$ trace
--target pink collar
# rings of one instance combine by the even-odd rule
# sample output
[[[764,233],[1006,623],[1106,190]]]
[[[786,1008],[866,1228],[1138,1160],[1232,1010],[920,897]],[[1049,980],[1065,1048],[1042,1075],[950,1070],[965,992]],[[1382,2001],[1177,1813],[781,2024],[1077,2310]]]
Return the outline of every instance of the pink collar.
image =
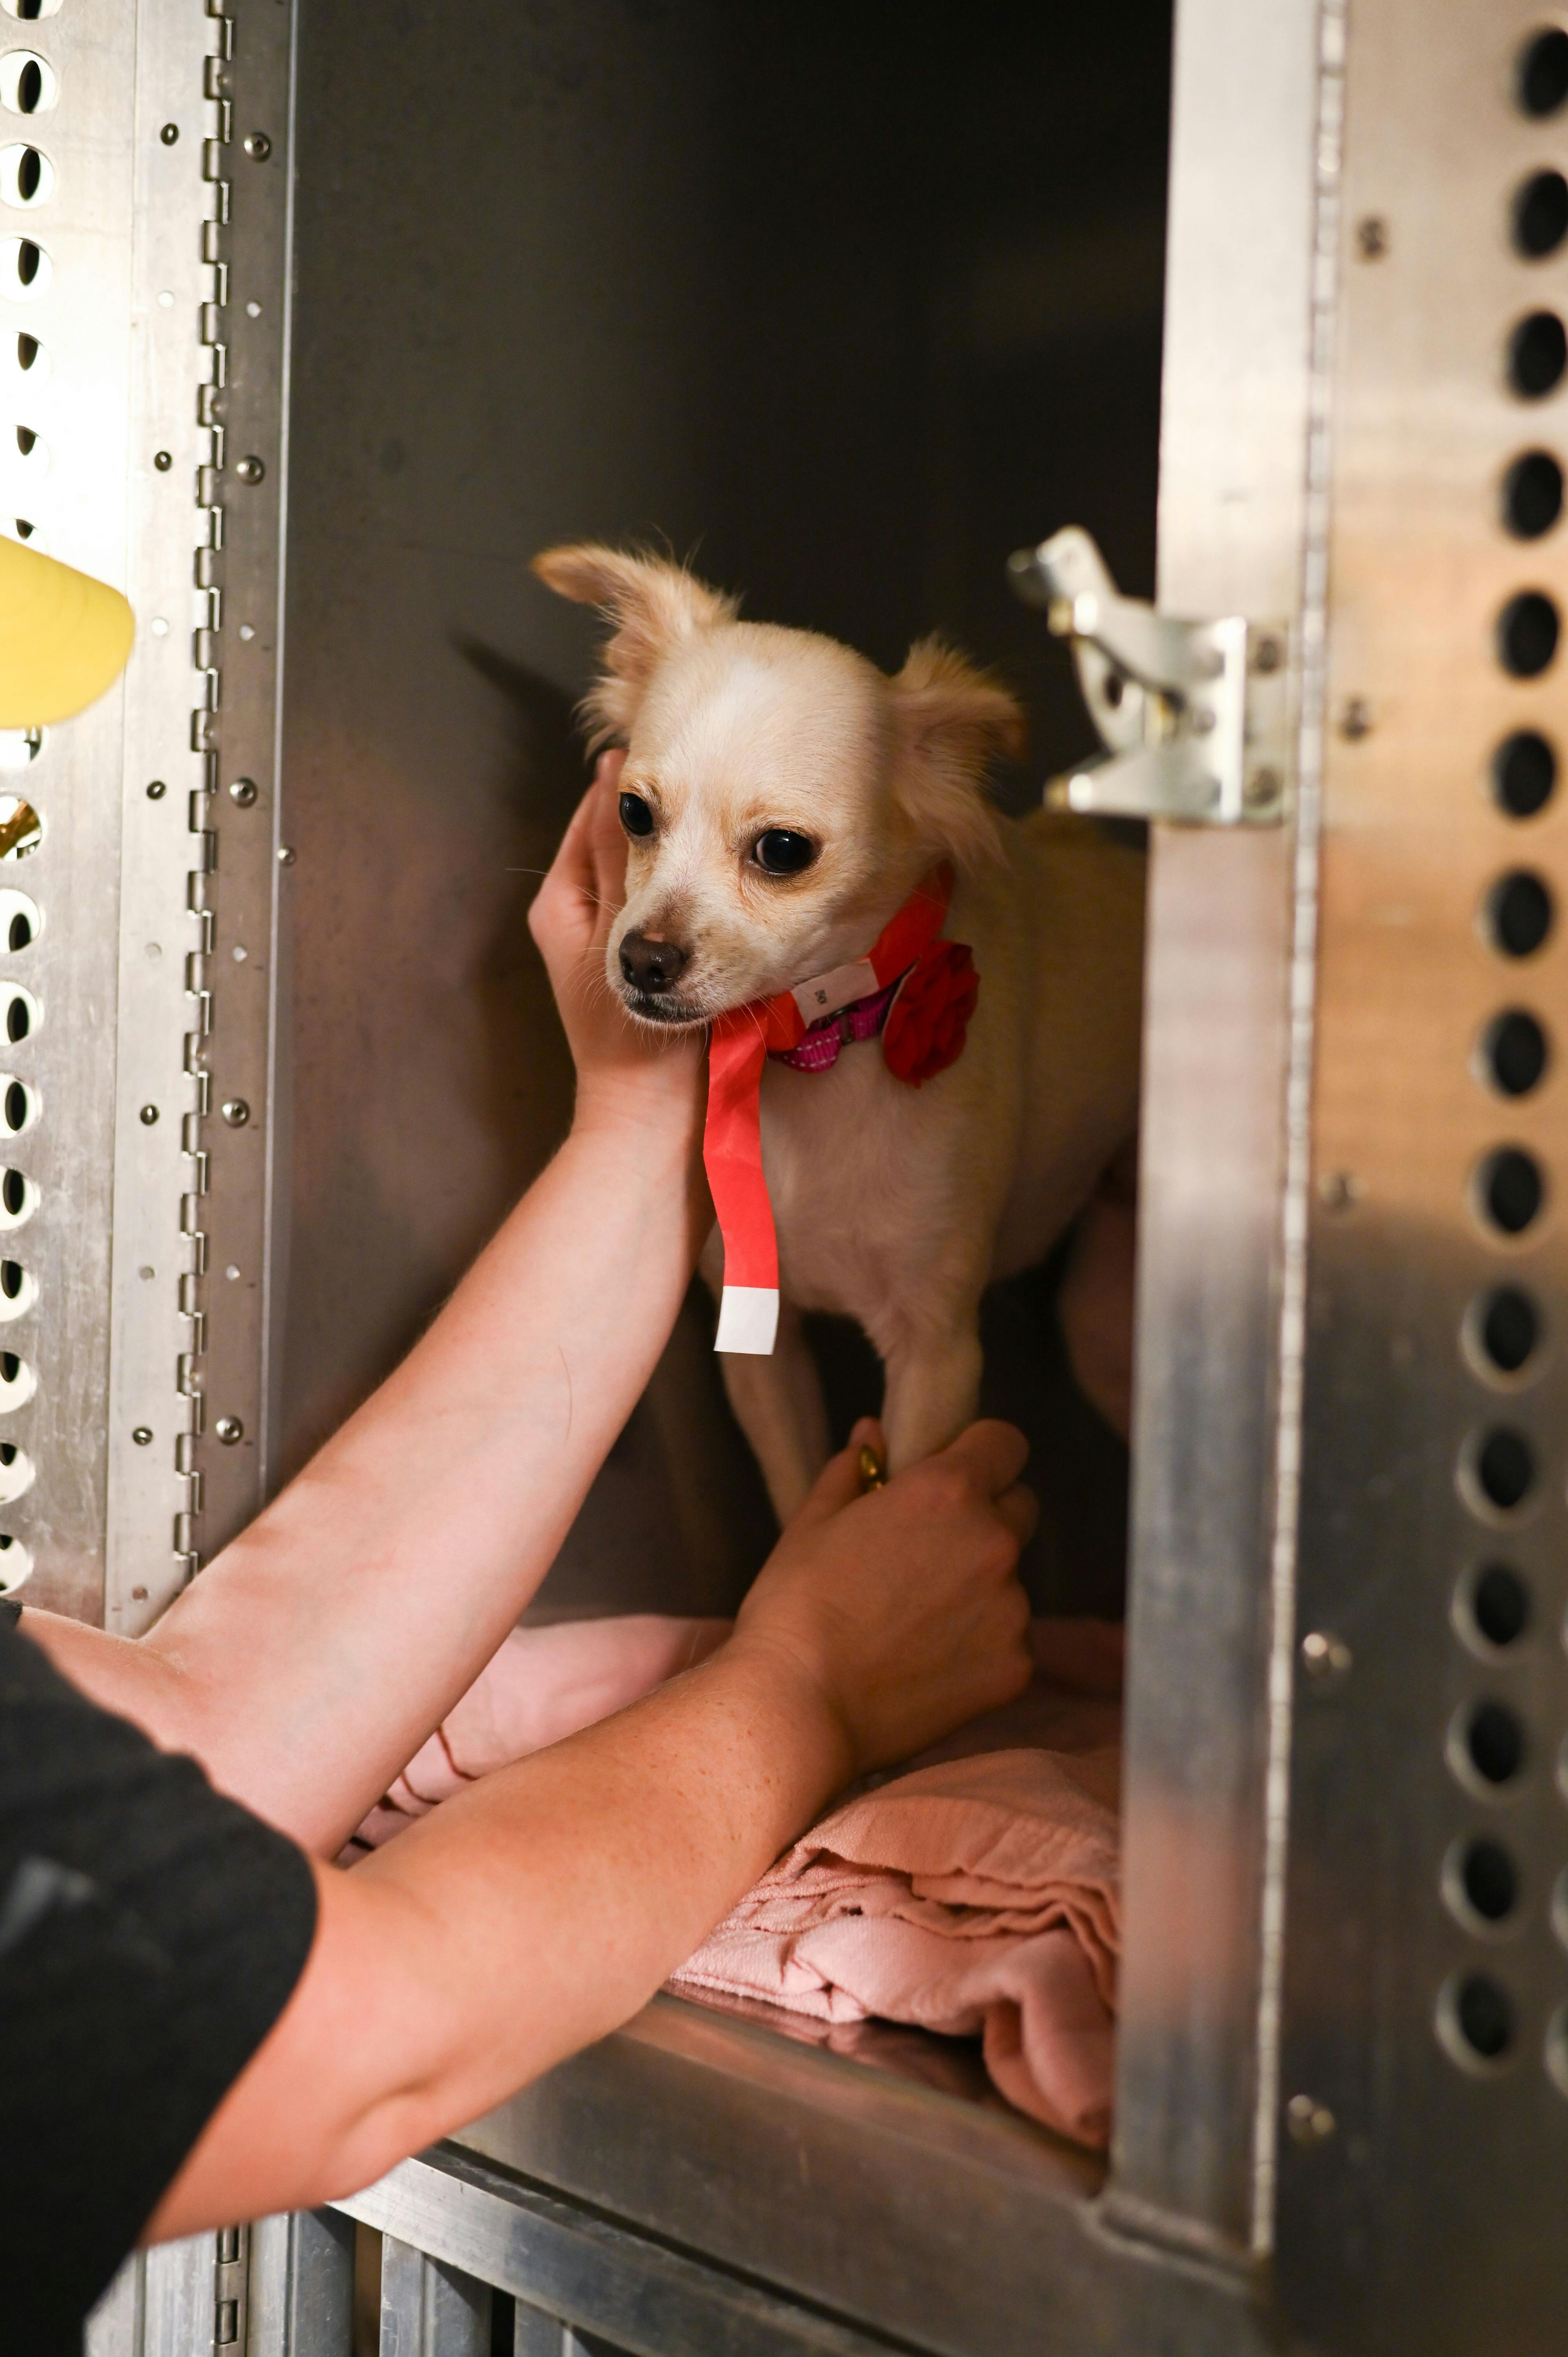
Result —
[[[810,1025],[801,1041],[792,1049],[770,1049],[769,1059],[802,1071],[820,1072],[833,1067],[843,1047],[878,1036],[903,976],[899,976],[879,990],[840,1007],[835,1013],[822,1016]]]

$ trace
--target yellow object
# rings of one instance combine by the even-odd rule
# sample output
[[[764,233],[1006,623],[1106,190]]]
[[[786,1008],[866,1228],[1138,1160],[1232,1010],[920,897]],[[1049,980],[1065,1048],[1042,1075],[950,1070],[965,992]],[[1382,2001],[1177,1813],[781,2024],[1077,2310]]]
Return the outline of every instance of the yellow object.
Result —
[[[113,683],[129,656],[135,629],[131,607],[120,592],[20,544],[0,537],[0,729],[38,727],[64,720],[93,702]]]
[[[862,1444],[858,1453],[857,1467],[861,1494],[887,1486],[887,1477],[885,1463],[876,1450],[868,1444]]]

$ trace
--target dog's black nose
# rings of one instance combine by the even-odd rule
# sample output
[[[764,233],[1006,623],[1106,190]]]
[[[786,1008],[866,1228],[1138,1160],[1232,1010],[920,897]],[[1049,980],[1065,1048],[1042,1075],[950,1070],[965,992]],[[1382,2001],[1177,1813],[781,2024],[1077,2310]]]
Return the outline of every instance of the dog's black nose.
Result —
[[[688,952],[672,942],[633,932],[624,938],[619,953],[620,969],[628,984],[644,994],[657,995],[671,989],[688,962]]]

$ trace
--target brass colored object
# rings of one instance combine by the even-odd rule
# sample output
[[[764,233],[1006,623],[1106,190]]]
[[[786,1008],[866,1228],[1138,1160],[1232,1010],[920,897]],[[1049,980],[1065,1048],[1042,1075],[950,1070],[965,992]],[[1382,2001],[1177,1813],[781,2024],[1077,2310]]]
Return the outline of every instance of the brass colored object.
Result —
[[[888,1479],[884,1460],[875,1448],[869,1444],[862,1444],[858,1453],[859,1485],[862,1494],[885,1488]]]

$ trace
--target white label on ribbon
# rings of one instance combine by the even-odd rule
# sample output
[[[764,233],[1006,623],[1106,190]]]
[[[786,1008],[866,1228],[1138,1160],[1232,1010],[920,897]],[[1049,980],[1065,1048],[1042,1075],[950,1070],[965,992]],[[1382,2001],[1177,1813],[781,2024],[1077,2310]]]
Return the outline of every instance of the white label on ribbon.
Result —
[[[809,1026],[846,1006],[875,994],[880,987],[875,968],[867,958],[811,978],[794,987],[791,994],[804,1020]]]
[[[725,1285],[723,1289],[714,1348],[716,1351],[753,1355],[769,1355],[774,1351],[779,1301],[778,1289]]]

